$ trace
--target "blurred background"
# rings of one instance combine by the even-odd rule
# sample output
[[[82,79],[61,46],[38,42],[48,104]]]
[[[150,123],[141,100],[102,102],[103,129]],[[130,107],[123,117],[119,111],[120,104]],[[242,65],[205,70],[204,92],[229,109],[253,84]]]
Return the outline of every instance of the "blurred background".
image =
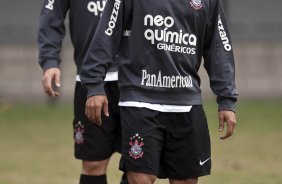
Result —
[[[44,94],[41,83],[42,71],[38,64],[38,54],[36,42],[38,19],[42,1],[38,0],[0,0],[0,142],[0,184],[49,183],[77,183],[80,170],[80,162],[74,160],[72,154],[72,102],[75,79],[75,68],[73,60],[73,52],[68,33],[63,45],[61,72],[62,70],[61,96],[55,100],[48,97]],[[281,174],[282,166],[281,150],[282,106],[282,17],[281,9],[282,1],[278,0],[222,0],[230,28],[236,63],[236,82],[239,93],[239,98],[237,114],[238,130],[232,139],[222,143],[218,139],[216,105],[214,101],[215,98],[210,89],[208,79],[205,71],[201,68],[203,97],[207,100],[205,105],[210,125],[212,138],[214,163],[212,176],[204,178],[200,183],[251,183],[282,184]],[[120,173],[117,171],[118,155],[115,155],[110,170],[110,178],[109,183],[118,183]],[[159,181],[159,183],[168,183],[166,181]]]
[[[280,98],[282,95],[282,64],[281,60],[282,56],[282,14],[280,10],[282,6],[282,2],[278,0],[250,0],[246,1],[240,0],[233,1],[229,0],[222,0],[229,23],[236,60],[237,74],[237,86],[240,93],[240,98]],[[38,54],[36,44],[38,17],[42,1],[38,0],[19,1],[13,0],[0,0],[0,59],[1,63],[0,72],[0,102],[25,101],[46,101],[45,95],[42,93],[41,84],[41,79],[42,73],[37,62],[37,58]],[[73,85],[75,77],[72,47],[71,47],[68,34],[64,42],[64,48],[62,54],[62,93],[60,100],[69,101],[72,99],[73,91]],[[212,95],[209,90],[209,85],[204,79],[202,87],[205,95]]]

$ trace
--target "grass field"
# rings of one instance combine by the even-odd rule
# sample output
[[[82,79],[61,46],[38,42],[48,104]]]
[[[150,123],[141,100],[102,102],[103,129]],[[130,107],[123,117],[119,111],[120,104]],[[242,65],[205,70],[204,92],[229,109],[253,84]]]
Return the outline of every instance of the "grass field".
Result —
[[[73,159],[73,148],[71,122],[72,122],[72,104],[0,104],[0,184],[77,184],[80,171],[80,161]],[[204,104],[209,121],[210,133],[212,137],[212,158],[213,162],[212,175],[200,179],[199,184],[282,184],[282,178],[282,100],[274,100],[270,101],[241,101],[237,106],[237,127],[235,135],[227,141],[219,141],[216,103],[208,102]],[[111,161],[108,171],[108,180],[109,184],[117,184],[121,173],[117,170],[118,166],[119,155],[116,154]],[[156,184],[168,184],[167,180],[158,180]]]

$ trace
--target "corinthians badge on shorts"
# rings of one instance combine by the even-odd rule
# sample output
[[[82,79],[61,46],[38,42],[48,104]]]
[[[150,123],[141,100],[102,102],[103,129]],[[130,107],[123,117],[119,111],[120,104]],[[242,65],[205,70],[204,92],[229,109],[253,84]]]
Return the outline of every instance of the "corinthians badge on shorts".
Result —
[[[144,146],[143,137],[142,139],[138,133],[135,134],[135,135],[130,138],[130,140],[129,144],[131,147],[129,151],[130,158],[131,157],[135,159],[135,160],[142,157],[144,153],[142,149],[143,144]]]
[[[190,0],[190,6],[196,10],[200,10],[203,6],[202,4],[202,0]]]
[[[76,144],[82,144],[84,141],[83,135],[84,131],[84,126],[82,125],[80,121],[75,125],[74,132],[74,139]]]

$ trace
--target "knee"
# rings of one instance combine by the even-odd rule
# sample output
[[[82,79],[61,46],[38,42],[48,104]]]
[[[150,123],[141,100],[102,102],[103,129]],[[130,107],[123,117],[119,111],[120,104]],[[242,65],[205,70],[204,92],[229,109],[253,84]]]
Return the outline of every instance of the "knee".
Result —
[[[109,160],[107,158],[106,160],[98,161],[82,161],[82,174],[89,175],[95,175],[97,176],[106,174],[106,171]]]
[[[156,179],[156,176],[142,173],[128,172],[127,175],[128,182],[131,184],[153,184]]]

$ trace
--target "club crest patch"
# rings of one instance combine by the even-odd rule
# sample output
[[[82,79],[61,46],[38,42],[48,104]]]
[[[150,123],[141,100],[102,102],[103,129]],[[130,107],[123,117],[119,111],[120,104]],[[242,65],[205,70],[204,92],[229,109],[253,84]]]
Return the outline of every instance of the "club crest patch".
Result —
[[[81,123],[80,121],[75,125],[74,132],[74,140],[76,144],[82,144],[84,141],[83,132],[84,134],[84,127]]]
[[[190,0],[190,5],[193,9],[198,10],[202,9],[203,6],[202,1],[203,0]]]
[[[144,153],[142,149],[142,146],[144,146],[143,138],[137,133],[135,135],[130,138],[130,140],[129,144],[131,147],[129,151],[129,153],[130,157],[134,158],[136,160],[142,157],[143,157]]]

